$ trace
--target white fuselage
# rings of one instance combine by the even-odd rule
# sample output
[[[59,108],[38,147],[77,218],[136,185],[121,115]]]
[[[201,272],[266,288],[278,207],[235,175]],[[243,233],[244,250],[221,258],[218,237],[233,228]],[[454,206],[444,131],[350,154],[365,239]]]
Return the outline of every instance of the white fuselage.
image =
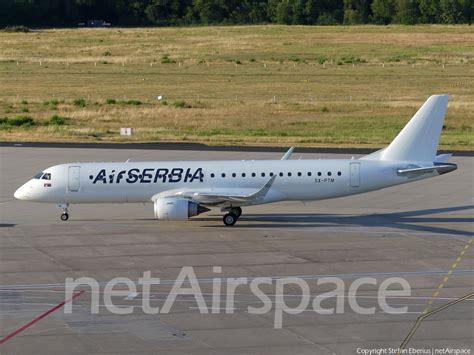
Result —
[[[287,200],[320,200],[362,193],[440,175],[456,170],[456,164],[448,163],[450,154],[436,155],[448,102],[448,95],[432,95],[423,105],[388,146],[359,159],[323,160],[289,160],[293,147],[279,160],[223,161],[110,162],[106,163],[87,163],[65,164],[54,166],[38,174],[15,192],[15,197],[22,200],[56,203],[63,211],[60,220],[68,220],[67,205],[78,203],[109,203],[150,202],[154,204],[155,217],[159,220],[184,220],[209,210],[209,206],[218,206],[227,213],[222,217],[226,226],[233,226],[242,213],[242,206],[261,204]]]
[[[187,161],[76,163],[57,165],[43,171],[50,174],[50,180],[38,179],[31,179],[17,190],[14,196],[23,200],[63,204],[90,203],[107,203],[152,202],[152,197],[166,192],[179,194],[184,191],[201,192],[250,194],[261,188],[275,174],[276,178],[263,199],[250,203],[244,203],[240,205],[257,204],[286,200],[319,200],[361,193],[439,175],[435,172],[427,173],[411,178],[397,174],[397,170],[406,168],[410,163],[377,160],[340,159],[336,160],[262,160],[240,161]],[[420,162],[419,166],[427,165]]]

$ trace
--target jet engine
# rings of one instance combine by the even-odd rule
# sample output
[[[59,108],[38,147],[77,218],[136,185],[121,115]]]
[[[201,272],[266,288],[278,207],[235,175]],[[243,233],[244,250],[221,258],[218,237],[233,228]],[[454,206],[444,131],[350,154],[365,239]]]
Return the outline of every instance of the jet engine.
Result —
[[[196,203],[183,198],[158,198],[154,203],[154,211],[155,217],[159,220],[175,221],[182,220],[186,220],[191,217],[207,211],[209,211],[209,209],[200,205]]]

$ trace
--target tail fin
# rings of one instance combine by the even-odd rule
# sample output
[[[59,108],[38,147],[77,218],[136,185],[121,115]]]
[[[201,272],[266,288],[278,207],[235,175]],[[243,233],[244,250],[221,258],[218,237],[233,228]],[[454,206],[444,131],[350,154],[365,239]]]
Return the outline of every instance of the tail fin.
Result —
[[[435,158],[448,103],[448,95],[432,95],[428,99],[407,124],[391,143],[390,145],[378,154],[377,158],[381,160],[415,161],[426,162],[433,162]]]

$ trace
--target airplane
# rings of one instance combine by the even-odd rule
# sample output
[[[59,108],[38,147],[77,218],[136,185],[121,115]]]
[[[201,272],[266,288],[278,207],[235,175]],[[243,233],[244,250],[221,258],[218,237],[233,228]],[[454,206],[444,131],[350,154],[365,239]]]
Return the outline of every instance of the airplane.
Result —
[[[448,103],[448,95],[434,95],[429,98],[388,146],[358,159],[315,159],[290,160],[293,147],[280,160],[204,161],[111,162],[70,163],[58,165],[45,169],[15,191],[14,197],[20,200],[57,204],[62,212],[60,218],[65,222],[69,217],[68,208],[70,204],[89,203],[153,203],[155,219],[171,221],[186,220],[217,207],[224,213],[223,222],[226,226],[233,226],[242,214],[242,207],[291,200],[320,200],[352,195],[416,181],[448,173],[457,169],[457,164],[447,163],[452,154],[436,155]]]

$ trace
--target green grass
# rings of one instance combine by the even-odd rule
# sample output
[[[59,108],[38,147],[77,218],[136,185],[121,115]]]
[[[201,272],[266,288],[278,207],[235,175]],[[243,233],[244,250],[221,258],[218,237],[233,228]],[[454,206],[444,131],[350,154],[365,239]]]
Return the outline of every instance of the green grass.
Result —
[[[177,100],[176,102],[175,100],[174,106],[177,108],[191,108],[192,106],[184,101],[185,100]]]
[[[51,125],[61,126],[65,124],[66,124],[67,121],[69,121],[69,118],[65,117],[62,117],[57,115],[53,115],[49,120],[48,124],[49,123]]]
[[[34,119],[28,116],[17,116],[12,118],[5,117],[7,118],[0,118],[0,125],[2,128],[23,127],[29,127],[35,124]]]
[[[474,99],[474,30],[468,26],[338,26],[334,27],[286,26],[224,26],[208,27],[126,29],[85,29],[43,30],[27,33],[0,33],[0,117],[12,119],[26,111],[37,125],[10,125],[0,132],[0,140],[93,141],[193,141],[211,144],[304,145],[362,146],[379,147],[389,143],[428,96],[437,93],[450,93],[450,103],[441,145],[447,149],[473,149]],[[119,127],[134,127],[134,135],[126,138],[119,135]],[[63,124],[49,124],[53,115],[70,118]]]
[[[84,107],[86,106],[86,102],[85,100],[81,98],[78,98],[73,100],[73,105],[77,107]]]
[[[142,105],[142,102],[140,100],[132,99],[131,100],[123,101],[122,103],[126,105],[136,105],[134,106]]]

